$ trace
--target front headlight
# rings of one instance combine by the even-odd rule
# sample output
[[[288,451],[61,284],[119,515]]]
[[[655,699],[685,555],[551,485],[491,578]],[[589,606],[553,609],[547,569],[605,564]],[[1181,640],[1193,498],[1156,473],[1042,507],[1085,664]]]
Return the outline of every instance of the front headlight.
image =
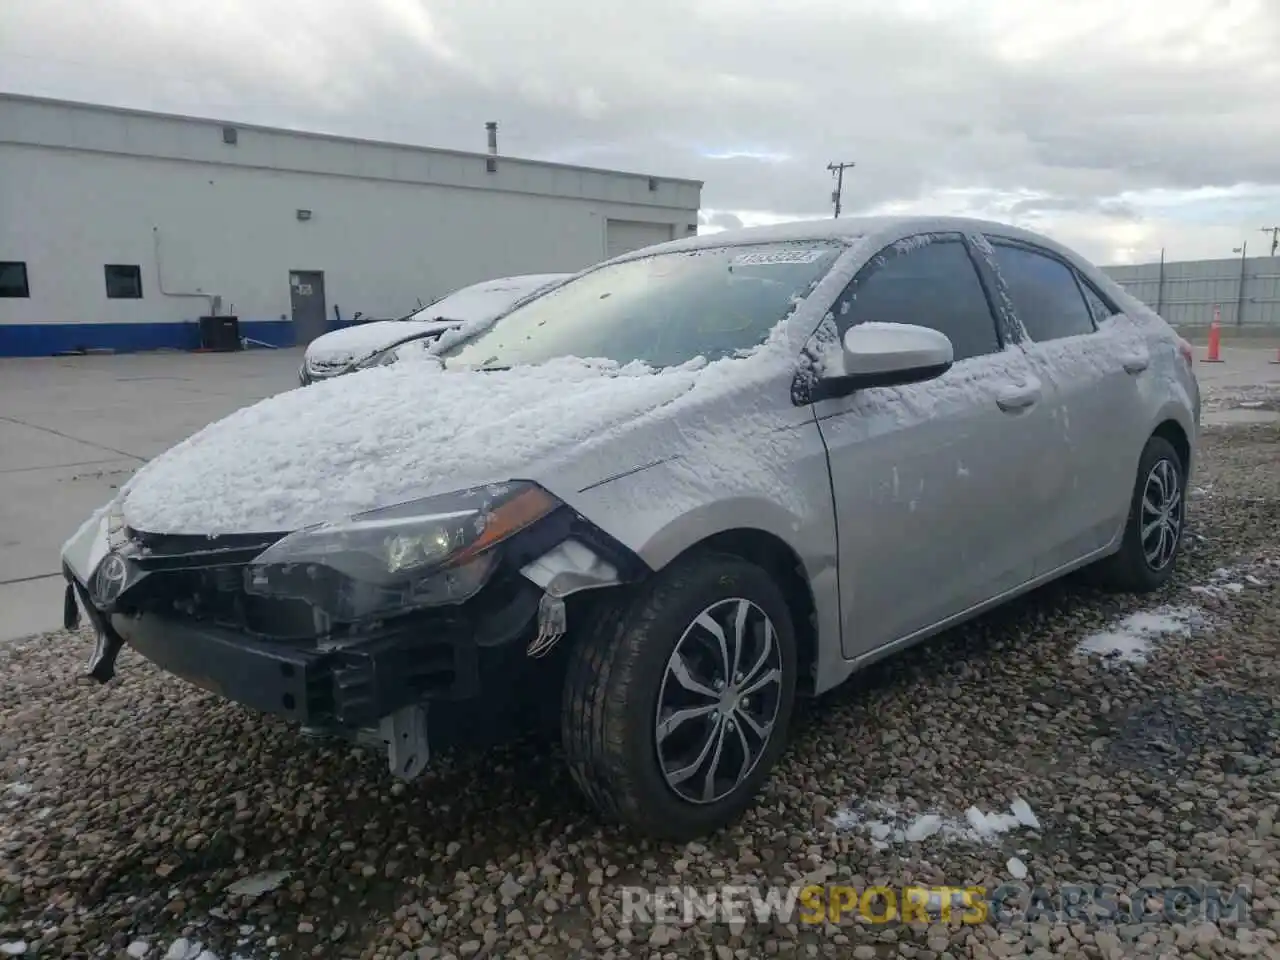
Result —
[[[257,557],[246,572],[246,589],[252,594],[305,599],[332,616],[343,620],[466,601],[483,587],[498,562],[498,545],[555,510],[561,502],[528,481],[487,486],[384,508],[297,531],[274,544]]]

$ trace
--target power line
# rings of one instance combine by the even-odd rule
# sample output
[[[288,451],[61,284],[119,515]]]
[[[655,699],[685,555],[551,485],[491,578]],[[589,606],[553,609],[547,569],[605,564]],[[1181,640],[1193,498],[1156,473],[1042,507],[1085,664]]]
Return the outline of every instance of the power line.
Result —
[[[845,169],[857,166],[854,162],[839,162],[837,163],[829,163],[827,169],[835,175],[837,183],[836,188],[832,194],[832,198],[834,206],[834,217],[839,218],[841,210],[843,183],[843,177]]]

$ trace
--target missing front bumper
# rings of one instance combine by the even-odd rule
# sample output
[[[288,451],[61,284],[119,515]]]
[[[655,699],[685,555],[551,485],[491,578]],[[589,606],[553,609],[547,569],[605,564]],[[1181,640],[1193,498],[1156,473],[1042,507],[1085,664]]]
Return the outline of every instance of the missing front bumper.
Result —
[[[146,615],[138,618],[112,617],[112,625],[127,644],[159,667],[201,688],[261,712],[281,715],[302,724],[334,725],[350,729],[375,725],[396,711],[431,698],[466,698],[478,693],[478,673],[475,646],[459,636],[429,638],[398,634],[376,637],[330,652],[308,645],[253,639],[233,631]]]
[[[94,604],[85,585],[67,571],[68,591],[64,601],[64,624],[78,619],[82,608],[98,637],[88,673],[104,684],[114,676],[116,656],[126,644],[159,667],[203,689],[261,712],[281,715],[301,724],[352,729],[378,726],[381,720],[400,709],[429,700],[464,700],[478,696],[480,685],[478,644],[508,641],[528,629],[536,613],[536,599],[527,596],[510,608],[500,631],[480,630],[463,620],[418,621],[384,625],[329,649],[313,641],[288,641],[256,638],[236,630],[154,613],[135,615],[105,613]]]

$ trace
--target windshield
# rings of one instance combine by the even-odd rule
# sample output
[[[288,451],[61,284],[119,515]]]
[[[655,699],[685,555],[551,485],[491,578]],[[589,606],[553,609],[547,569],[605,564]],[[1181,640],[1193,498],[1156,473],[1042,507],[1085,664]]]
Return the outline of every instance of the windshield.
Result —
[[[830,267],[842,248],[833,241],[807,241],[727,246],[658,254],[606,266],[577,278],[513,310],[481,334],[441,351],[448,365],[488,368],[541,363],[561,356],[610,360],[623,364],[638,360],[657,368],[680,365],[700,356],[711,361],[755,348],[790,311],[795,300],[806,297]]]
[[[485,282],[453,291],[412,314],[407,319],[418,321],[426,321],[439,319],[454,320],[484,319],[499,314],[522,298],[551,283],[558,278],[554,275],[534,275]]]

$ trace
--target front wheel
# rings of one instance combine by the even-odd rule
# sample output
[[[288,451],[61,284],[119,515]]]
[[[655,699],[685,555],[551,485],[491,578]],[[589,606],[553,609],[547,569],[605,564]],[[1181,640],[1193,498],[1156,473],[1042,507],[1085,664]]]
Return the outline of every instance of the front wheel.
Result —
[[[684,558],[654,577],[577,639],[570,656],[562,708],[562,735],[571,774],[598,812],[651,837],[681,841],[701,836],[731,822],[750,805],[784,746],[795,692],[796,654],[793,627],[785,599],[769,575],[754,565],[730,555],[702,553]]]
[[[1152,436],[1144,447],[1132,496],[1128,518],[1119,551],[1098,564],[1095,579],[1105,588],[1143,593],[1153,591],[1164,585],[1172,576],[1185,529],[1185,467],[1175,448],[1164,437]]]

